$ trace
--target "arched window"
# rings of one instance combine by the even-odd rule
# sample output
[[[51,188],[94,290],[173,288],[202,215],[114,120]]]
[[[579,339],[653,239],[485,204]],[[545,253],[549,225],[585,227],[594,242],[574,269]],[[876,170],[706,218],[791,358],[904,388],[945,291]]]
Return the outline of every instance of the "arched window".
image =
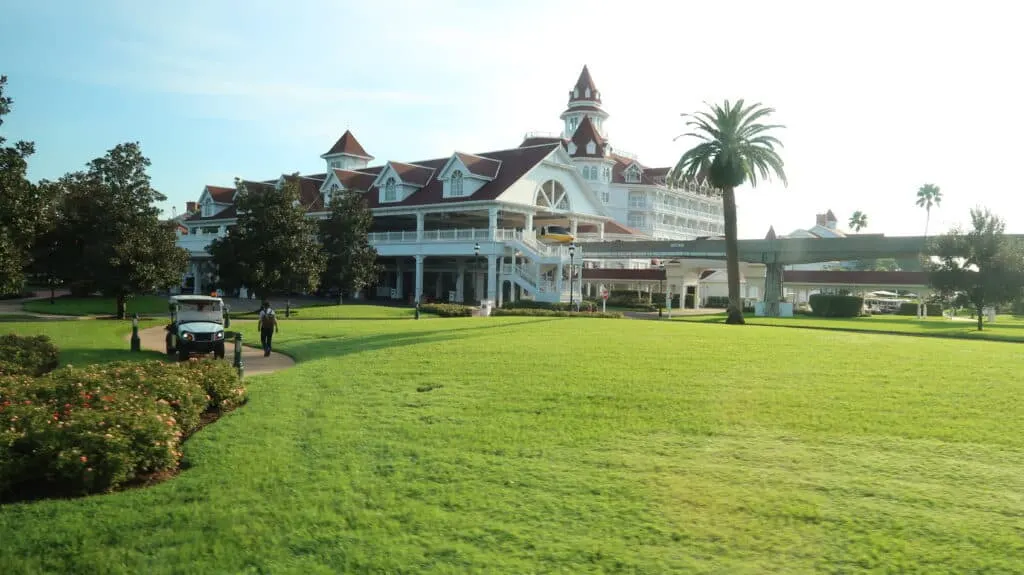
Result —
[[[388,178],[385,184],[384,202],[392,202],[397,200],[397,187],[396,182],[394,178]]]
[[[535,205],[552,210],[570,210],[570,204],[568,196],[563,186],[558,181],[550,180],[543,184],[538,189],[535,196]]]
[[[463,175],[461,171],[457,170],[450,175],[450,196],[459,197],[463,195]]]

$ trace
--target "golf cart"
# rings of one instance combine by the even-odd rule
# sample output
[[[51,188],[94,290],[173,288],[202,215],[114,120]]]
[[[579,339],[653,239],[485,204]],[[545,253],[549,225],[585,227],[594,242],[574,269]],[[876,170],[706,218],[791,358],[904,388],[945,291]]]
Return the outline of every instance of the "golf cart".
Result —
[[[212,352],[217,359],[225,357],[224,306],[221,298],[209,296],[191,295],[179,295],[169,298],[169,306],[171,314],[171,323],[167,326],[166,351],[168,355],[177,355],[179,360],[184,361],[194,354],[204,354]]]

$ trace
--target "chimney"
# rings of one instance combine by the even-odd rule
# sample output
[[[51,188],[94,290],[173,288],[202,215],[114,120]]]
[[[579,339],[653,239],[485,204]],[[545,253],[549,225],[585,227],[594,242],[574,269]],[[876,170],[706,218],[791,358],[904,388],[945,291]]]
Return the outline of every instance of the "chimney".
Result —
[[[186,213],[191,214],[198,212],[198,206],[197,202],[191,201],[186,202]]]

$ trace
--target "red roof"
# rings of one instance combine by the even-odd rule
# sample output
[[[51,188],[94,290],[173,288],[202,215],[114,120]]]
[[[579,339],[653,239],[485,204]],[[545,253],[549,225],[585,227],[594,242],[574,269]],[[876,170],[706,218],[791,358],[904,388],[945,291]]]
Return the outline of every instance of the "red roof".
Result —
[[[581,101],[592,101],[601,102],[600,95],[594,83],[587,66],[585,64],[574,87],[574,91],[570,93],[570,102]],[[590,92],[589,98],[587,95],[587,88]]]
[[[425,185],[439,168],[432,166],[427,166],[420,164],[409,164],[393,161],[388,163],[404,183],[421,187]]]
[[[368,190],[376,179],[383,167],[377,167],[375,168],[367,168],[366,171],[355,171],[335,169],[334,173],[338,179],[346,189],[355,190]]]
[[[230,204],[237,189],[233,188],[206,185],[206,189],[215,203],[219,203]]]
[[[572,141],[575,145],[576,149],[572,156],[576,157],[605,158],[605,142],[594,126],[589,116],[585,116],[572,137]],[[588,153],[587,146],[592,140],[595,144],[595,149],[593,153]]]
[[[552,137],[528,137],[517,147],[521,148],[549,144],[560,144],[567,150],[569,140],[564,138]]]
[[[346,130],[342,136],[337,141],[334,145],[324,156],[341,154],[373,160],[373,157],[369,155],[349,130]]]
[[[500,161],[476,155],[457,152],[455,154],[471,174],[492,179],[496,176],[501,165]]]
[[[928,286],[928,272],[890,271],[827,271],[805,270],[785,270],[783,274],[783,281],[792,283],[809,284],[850,285],[893,286]]]

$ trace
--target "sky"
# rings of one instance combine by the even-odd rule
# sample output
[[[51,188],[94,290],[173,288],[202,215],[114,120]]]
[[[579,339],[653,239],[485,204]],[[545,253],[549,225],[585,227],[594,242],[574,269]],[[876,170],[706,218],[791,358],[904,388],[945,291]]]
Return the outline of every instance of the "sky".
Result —
[[[855,209],[868,214],[868,232],[902,235],[923,234],[926,214],[914,204],[916,190],[926,182],[941,186],[943,203],[932,212],[931,232],[967,221],[970,208],[983,205],[1005,218],[1009,232],[1024,233],[1024,189],[1008,169],[1020,163],[1024,115],[1013,111],[1024,98],[1020,59],[1024,40],[1017,27],[1024,9],[1009,2],[889,1],[828,2],[731,0],[727,3],[634,0],[630,2],[526,0],[505,3],[473,1],[251,1],[183,0],[171,1],[7,2],[0,13],[0,74],[6,74],[14,108],[1,129],[7,138],[35,141],[37,152],[30,160],[31,179],[55,179],[126,141],[138,141],[150,160],[153,186],[166,195],[165,213],[179,212],[209,184],[231,186],[234,178],[269,179],[288,172],[322,173],[320,157],[347,128],[378,161],[446,157],[454,150],[480,152],[515,147],[527,131],[559,131],[568,95],[584,64],[588,65],[611,118],[604,124],[613,147],[634,152],[646,166],[672,166],[691,140],[673,138],[687,131],[682,114],[701,110],[706,103],[741,98],[774,107],[788,180],[737,190],[739,237],[762,237],[772,225],[780,234],[813,225],[815,214],[832,209],[843,227]]]

